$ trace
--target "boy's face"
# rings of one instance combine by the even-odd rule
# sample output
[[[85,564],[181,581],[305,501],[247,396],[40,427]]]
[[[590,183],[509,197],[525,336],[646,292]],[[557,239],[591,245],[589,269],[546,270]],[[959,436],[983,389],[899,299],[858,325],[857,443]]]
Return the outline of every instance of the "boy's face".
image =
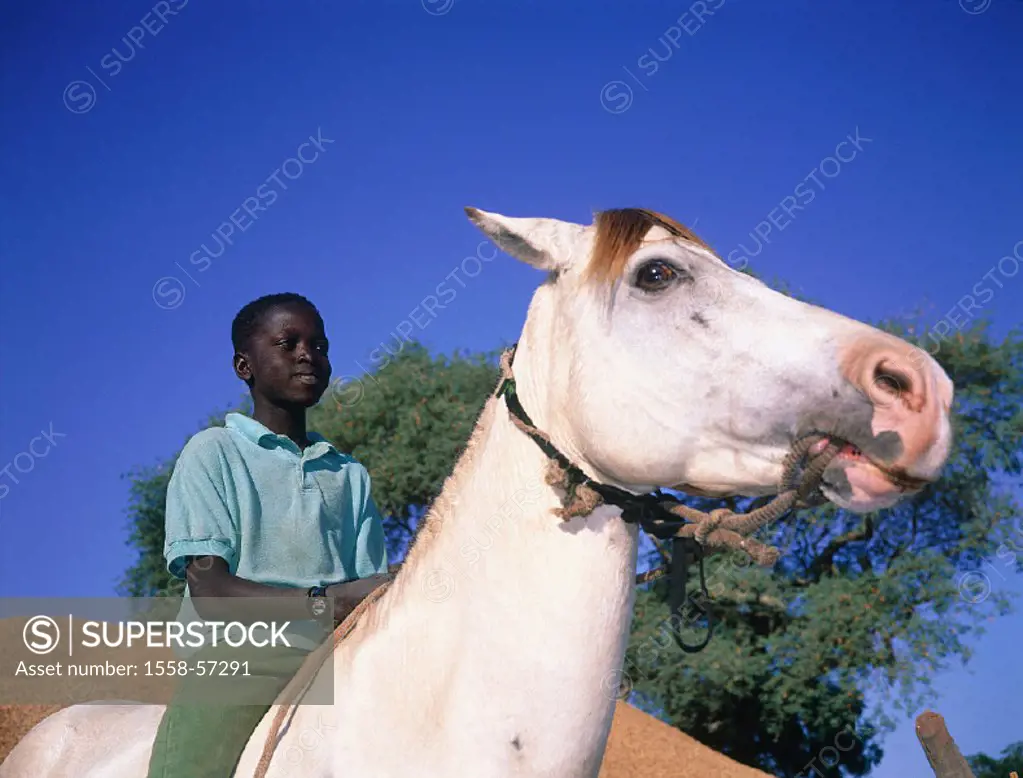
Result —
[[[310,407],[316,404],[328,386],[332,369],[327,355],[328,343],[324,330],[317,316],[305,306],[294,304],[276,307],[267,313],[250,339],[246,351],[235,355],[235,370],[239,378],[246,381],[252,380],[251,390],[254,396],[258,394],[275,405],[295,405]]]

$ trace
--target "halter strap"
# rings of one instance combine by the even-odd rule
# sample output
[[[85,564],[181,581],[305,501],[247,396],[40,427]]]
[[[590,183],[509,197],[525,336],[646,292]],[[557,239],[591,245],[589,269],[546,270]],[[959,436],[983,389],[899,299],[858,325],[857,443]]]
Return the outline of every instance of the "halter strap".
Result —
[[[691,653],[700,651],[708,644],[713,632],[712,612],[692,603],[686,589],[690,554],[699,565],[701,594],[709,603],[703,564],[705,548],[737,549],[744,552],[760,565],[774,565],[780,552],[750,537],[752,533],[796,508],[812,506],[826,501],[818,490],[824,470],[841,448],[830,439],[822,451],[810,456],[810,448],[825,437],[814,432],[797,441],[785,459],[779,492],[769,503],[746,514],[737,514],[723,507],[707,513],[687,506],[681,498],[660,491],[639,495],[592,479],[560,452],[550,439],[535,426],[518,397],[512,366],[518,343],[501,356],[502,379],[494,395],[503,396],[517,427],[536,443],[560,473],[551,483],[564,488],[567,502],[575,506],[577,493],[582,490],[591,496],[572,515],[588,513],[601,502],[621,508],[623,521],[638,525],[655,538],[672,540],[671,562],[667,570],[662,567],[636,576],[636,584],[642,584],[669,573],[669,604],[672,613],[682,615],[687,603],[702,612],[707,621],[707,636],[697,645],[686,644],[678,633],[671,630],[681,650]]]
[[[672,538],[672,550],[669,574],[669,606],[671,612],[683,616],[687,606],[703,614],[707,619],[706,636],[696,644],[687,644],[678,632],[671,630],[676,642],[682,650],[688,653],[696,653],[705,648],[713,635],[714,625],[710,611],[692,603],[686,589],[690,555],[699,564],[701,595],[709,601],[705,577],[703,547],[695,538],[678,536],[677,532],[686,522],[663,506],[666,501],[682,502],[678,498],[660,491],[638,495],[608,484],[593,480],[574,464],[545,437],[540,435],[517,395],[515,380],[508,371],[496,391],[496,397],[504,396],[510,412],[522,422],[522,428],[548,457],[558,463],[568,476],[568,495],[570,500],[579,486],[585,485],[600,495],[604,502],[622,509],[621,517],[626,523],[637,524],[650,534],[663,540]],[[510,350],[508,361],[510,367],[517,347],[517,342]],[[645,574],[639,577],[638,582],[650,580]]]

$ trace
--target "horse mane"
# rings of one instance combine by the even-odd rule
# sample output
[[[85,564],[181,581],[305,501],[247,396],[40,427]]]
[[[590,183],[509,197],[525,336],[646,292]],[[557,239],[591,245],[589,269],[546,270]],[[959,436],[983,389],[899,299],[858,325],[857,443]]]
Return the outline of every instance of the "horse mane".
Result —
[[[624,208],[603,211],[595,214],[596,236],[592,259],[585,271],[586,280],[602,283],[612,283],[622,276],[629,256],[636,251],[651,228],[660,226],[675,236],[712,252],[711,247],[684,225],[672,218],[657,212],[641,208]]]

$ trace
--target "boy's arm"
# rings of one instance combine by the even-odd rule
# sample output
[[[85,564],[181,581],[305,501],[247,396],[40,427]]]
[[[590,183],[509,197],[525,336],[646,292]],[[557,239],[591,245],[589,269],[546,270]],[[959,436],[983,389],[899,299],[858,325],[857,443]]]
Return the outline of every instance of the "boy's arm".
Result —
[[[168,572],[178,579],[185,579],[189,585],[189,595],[197,594],[190,569],[192,560],[199,558],[206,560],[219,559],[227,570],[231,561],[236,559],[239,545],[238,528],[231,514],[224,474],[227,465],[217,442],[209,436],[198,435],[188,441],[175,464],[167,489],[164,551]],[[221,616],[215,603],[200,601],[192,604],[203,619],[212,620]]]
[[[355,557],[356,576],[363,577],[387,573],[388,569],[388,558],[382,517],[370,491],[370,480],[367,472],[365,479],[359,520],[357,522],[357,533]]]
[[[245,597],[268,598],[288,598],[291,602],[282,602],[281,617],[294,616],[295,612],[294,599],[308,597],[308,589],[261,584],[231,574],[226,560],[216,556],[193,557],[188,563],[185,571],[191,595],[196,599],[195,608],[204,619],[223,619],[238,620],[238,606],[212,600],[200,601],[205,598],[228,598]],[[379,574],[326,587],[326,596],[334,598],[334,621],[342,621],[365,597],[392,576],[385,574]],[[276,615],[270,612],[272,608],[261,604],[258,615],[262,618],[271,618]]]

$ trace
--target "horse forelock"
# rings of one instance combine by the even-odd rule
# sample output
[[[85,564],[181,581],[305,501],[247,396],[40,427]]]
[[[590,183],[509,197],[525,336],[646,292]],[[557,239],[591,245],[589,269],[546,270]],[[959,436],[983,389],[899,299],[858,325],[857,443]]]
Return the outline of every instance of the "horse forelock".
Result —
[[[603,210],[596,215],[596,233],[592,258],[584,273],[586,280],[604,284],[612,283],[618,280],[624,272],[628,259],[640,246],[644,238],[651,228],[659,226],[676,236],[707,250],[713,249],[687,227],[671,217],[647,209],[637,208]]]

